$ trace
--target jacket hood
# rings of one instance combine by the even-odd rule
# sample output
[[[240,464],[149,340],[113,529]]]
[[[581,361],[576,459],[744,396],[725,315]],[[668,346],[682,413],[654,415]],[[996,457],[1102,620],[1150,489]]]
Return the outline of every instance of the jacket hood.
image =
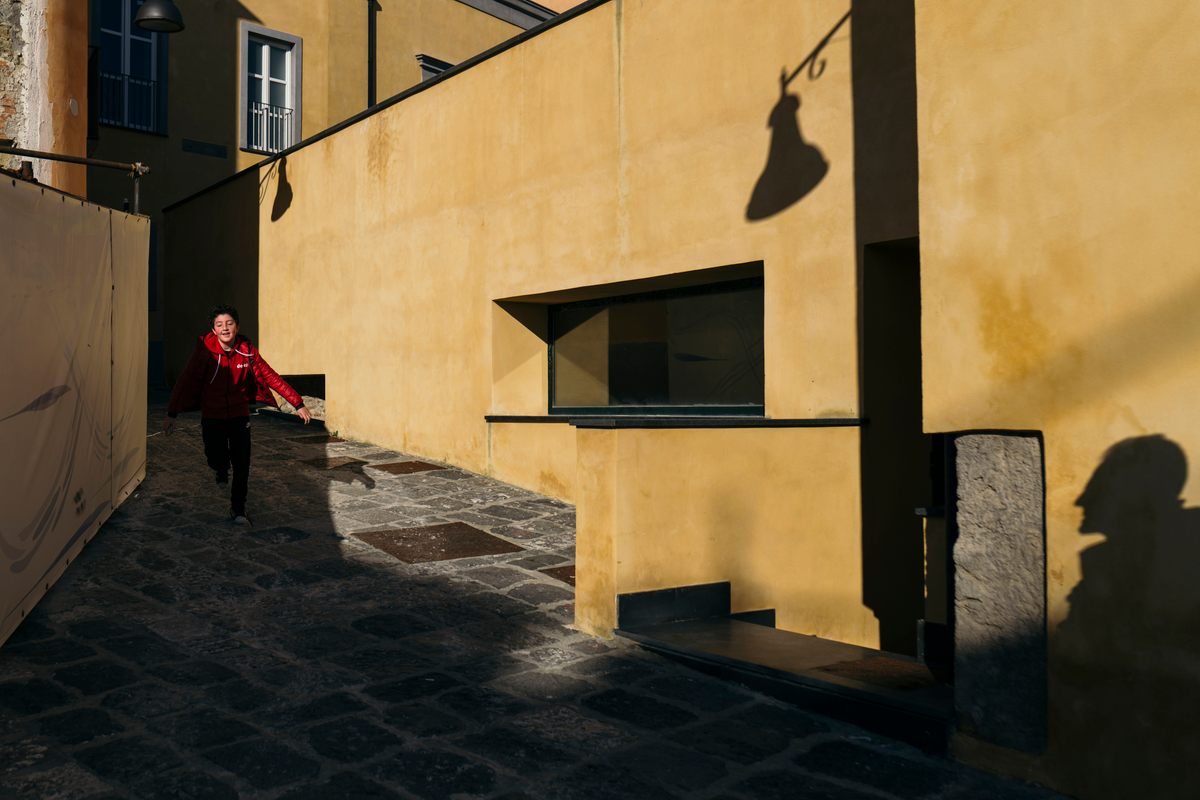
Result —
[[[208,350],[214,354],[221,355],[226,354],[214,332],[210,330],[202,338],[203,343]],[[249,356],[253,354],[252,346],[248,339],[240,334],[238,334],[234,342],[234,350],[245,356]]]

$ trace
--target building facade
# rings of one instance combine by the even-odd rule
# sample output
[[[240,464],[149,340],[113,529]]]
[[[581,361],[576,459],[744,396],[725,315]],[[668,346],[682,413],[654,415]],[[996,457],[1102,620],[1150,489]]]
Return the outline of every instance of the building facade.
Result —
[[[1186,460],[1200,449],[1189,406],[1200,375],[1189,348],[1197,317],[1192,311],[1197,114],[1186,66],[1199,57],[1193,8],[1165,0],[1117,10],[1098,2],[1008,4],[993,13],[936,2],[593,0],[497,53],[278,158],[169,206],[167,364],[182,365],[202,307],[230,292],[280,371],[325,376],[328,425],[342,434],[458,465],[575,502],[578,516],[576,625],[601,636],[623,627],[622,603],[647,592],[727,585],[729,612],[772,612],[776,631],[934,662],[935,630],[949,638],[954,752],[973,763],[1022,775],[1085,798],[1194,795],[1200,742],[1190,702],[1200,684],[1194,580],[1196,484]],[[324,336],[298,335],[313,318],[328,325]]]
[[[72,5],[90,7],[90,41],[97,124],[90,150],[96,159],[149,164],[151,172],[141,183],[140,211],[155,220],[150,307],[151,381],[162,382],[162,299],[160,221],[163,206],[249,166],[367,108],[372,48],[376,100],[388,97],[553,16],[553,12],[528,0],[427,0],[389,4],[324,0],[221,0],[178,3],[187,27],[172,35],[138,29],[133,20],[142,0],[90,0]],[[118,172],[89,169],[90,198],[118,209],[132,202],[130,181]]]

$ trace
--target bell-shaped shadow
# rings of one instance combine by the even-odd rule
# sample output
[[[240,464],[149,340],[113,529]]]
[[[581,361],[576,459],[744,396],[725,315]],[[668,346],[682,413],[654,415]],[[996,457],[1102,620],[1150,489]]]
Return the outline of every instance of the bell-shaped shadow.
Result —
[[[279,220],[289,210],[293,197],[293,191],[287,176],[287,159],[285,157],[280,159],[278,166],[276,194],[273,203],[271,217],[272,222]]]
[[[1185,508],[1180,497],[1187,476],[1187,460],[1179,445],[1160,435],[1129,438],[1111,447],[1076,502],[1083,512],[1080,533],[1103,533],[1106,539],[1081,553],[1082,579],[1069,596],[1070,612],[1057,632],[1057,702],[1062,734],[1056,738],[1076,754],[1066,758],[1075,789],[1119,796],[1200,796],[1200,777],[1192,767],[1200,757],[1194,698],[1200,675],[1200,581],[1195,580],[1200,560],[1200,509]]]
[[[786,69],[780,80],[780,98],[770,113],[768,124],[772,134],[766,165],[753,190],[746,211],[746,218],[751,221],[765,219],[779,213],[802,199],[820,183],[828,171],[828,163],[819,149],[805,141],[801,132],[799,118],[800,96],[787,93]]]

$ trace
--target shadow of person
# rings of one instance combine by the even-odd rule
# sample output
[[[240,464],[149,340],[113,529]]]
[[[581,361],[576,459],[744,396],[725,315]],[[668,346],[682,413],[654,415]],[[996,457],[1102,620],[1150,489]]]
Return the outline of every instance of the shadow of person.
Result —
[[[746,211],[746,218],[751,221],[765,219],[781,212],[803,198],[819,184],[828,171],[828,163],[818,148],[804,141],[800,128],[798,113],[801,103],[799,95],[787,93],[788,79],[786,68],[780,74],[780,97],[769,115],[768,127],[773,130],[766,164],[752,192]]]
[[[1076,502],[1083,510],[1080,534],[1101,533],[1106,539],[1081,553],[1082,579],[1069,596],[1070,611],[1055,637],[1057,714],[1064,728],[1056,741],[1068,751],[1061,755],[1072,776],[1072,785],[1082,796],[1200,796],[1200,774],[1191,767],[1200,759],[1199,703],[1200,669],[1200,509],[1184,507],[1180,494],[1187,478],[1187,459],[1178,444],[1160,435],[1127,438],[1110,448]]]
[[[293,191],[287,176],[287,158],[283,157],[278,163],[278,177],[275,197],[273,203],[271,217],[272,222],[279,220],[289,210],[293,197]]]
[[[367,489],[373,489],[377,483],[364,470],[365,464],[357,463],[348,464],[338,468],[326,471],[325,476],[331,481],[342,483],[349,485],[359,482]]]

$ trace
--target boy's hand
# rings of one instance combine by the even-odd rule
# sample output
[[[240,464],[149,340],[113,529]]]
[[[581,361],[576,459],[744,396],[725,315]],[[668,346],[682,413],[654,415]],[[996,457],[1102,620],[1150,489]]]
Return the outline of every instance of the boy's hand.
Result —
[[[175,423],[175,419],[169,416],[164,416],[162,427],[163,431],[166,435],[170,435],[173,429]]]
[[[301,407],[295,411],[299,417],[300,417],[305,425],[309,424],[312,418],[311,414],[307,407]]]

